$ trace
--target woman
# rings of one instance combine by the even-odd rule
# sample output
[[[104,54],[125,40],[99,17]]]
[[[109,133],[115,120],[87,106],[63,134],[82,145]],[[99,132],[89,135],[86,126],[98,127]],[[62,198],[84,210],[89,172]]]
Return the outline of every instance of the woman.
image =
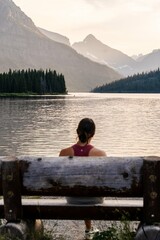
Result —
[[[59,156],[106,156],[106,153],[103,151],[94,147],[94,146],[90,144],[93,136],[94,136],[95,132],[95,124],[93,120],[89,118],[85,118],[80,121],[77,129],[78,141],[77,143],[70,147],[61,150]],[[80,197],[82,198],[74,197],[68,197],[67,200],[68,203],[77,204],[87,204],[95,203],[95,204],[103,202],[103,198],[99,197]],[[86,228],[85,231],[85,239],[89,240],[93,238],[94,234],[94,233],[98,231],[97,229],[93,229],[91,222],[91,220],[85,220],[84,219]]]

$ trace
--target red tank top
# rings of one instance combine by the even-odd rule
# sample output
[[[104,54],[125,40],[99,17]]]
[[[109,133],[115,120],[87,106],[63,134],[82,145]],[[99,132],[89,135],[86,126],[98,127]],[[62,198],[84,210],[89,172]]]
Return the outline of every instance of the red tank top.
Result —
[[[92,145],[88,144],[84,146],[81,146],[77,144],[73,145],[72,147],[74,151],[74,156],[89,156],[89,154],[90,150],[94,147]]]

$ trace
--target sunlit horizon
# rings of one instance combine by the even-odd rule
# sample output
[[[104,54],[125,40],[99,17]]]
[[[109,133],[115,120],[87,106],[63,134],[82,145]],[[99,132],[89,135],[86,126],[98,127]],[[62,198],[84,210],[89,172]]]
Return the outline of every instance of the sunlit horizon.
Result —
[[[126,0],[76,0],[78,1],[70,0],[40,0],[42,1],[34,0],[12,0],[16,5],[20,7],[25,14],[32,19],[36,26],[43,28],[52,32],[56,32],[69,38],[72,45],[75,42],[83,41],[87,35],[92,34],[99,40],[105,44],[111,47],[121,51],[129,55],[129,56],[141,54],[146,54],[151,52],[155,49],[160,49],[160,20],[159,16],[160,10],[160,4],[159,0],[132,0],[134,1]]]

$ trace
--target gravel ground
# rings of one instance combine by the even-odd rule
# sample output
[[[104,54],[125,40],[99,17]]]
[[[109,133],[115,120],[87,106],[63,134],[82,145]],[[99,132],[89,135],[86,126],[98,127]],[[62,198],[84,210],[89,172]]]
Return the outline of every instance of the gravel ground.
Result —
[[[44,228],[44,232],[45,232],[52,236],[52,240],[84,240],[84,234],[85,228],[84,221],[80,220],[42,220]],[[93,220],[92,223],[93,226],[97,228],[101,231],[108,230],[106,229],[110,226],[113,226],[119,228],[120,224],[120,222],[112,221],[98,221]],[[131,226],[133,232],[136,228],[137,229],[139,222],[133,222],[132,221]],[[2,223],[5,224],[7,220],[3,220]]]
[[[44,228],[48,231],[50,232],[51,231],[53,238],[53,240],[84,240],[84,234],[85,228],[84,223],[83,221],[75,220],[49,220],[45,220],[43,221],[44,225]],[[113,225],[113,222],[107,221],[93,221],[93,226],[97,227],[100,231],[105,230],[106,230],[109,225],[110,227],[112,223]],[[134,230],[137,228],[138,222],[133,222],[132,225],[132,229]],[[116,227],[118,223],[118,222],[114,223],[114,226]]]
[[[53,240],[84,240],[84,236],[85,228],[84,221],[80,220],[43,220],[44,228],[47,232],[51,232],[53,237]],[[112,225],[112,226],[117,227],[119,228],[120,224],[120,222],[112,221],[101,221],[93,220],[92,223],[93,226],[97,228],[101,231],[107,230],[108,227]],[[132,222],[131,224],[131,228],[134,232],[135,229],[137,229],[139,222]]]
[[[52,233],[53,239],[58,240],[80,240],[84,239],[84,230],[85,230],[83,221],[63,220],[45,220],[44,223],[44,228],[48,231]]]

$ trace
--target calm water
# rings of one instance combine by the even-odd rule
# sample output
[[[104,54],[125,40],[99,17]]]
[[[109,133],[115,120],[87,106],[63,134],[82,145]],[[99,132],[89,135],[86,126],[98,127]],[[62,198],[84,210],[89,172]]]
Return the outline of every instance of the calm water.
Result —
[[[0,155],[8,155],[12,154],[21,155],[40,155],[57,156],[61,148],[67,147],[76,141],[76,128],[80,119],[84,117],[89,117],[93,118],[97,126],[96,133],[92,143],[98,147],[105,150],[109,156],[117,155],[124,156],[131,156],[136,155],[140,156],[149,155],[160,155],[160,95],[124,94],[105,94],[83,93],[75,93],[64,97],[52,99],[0,99]]]

